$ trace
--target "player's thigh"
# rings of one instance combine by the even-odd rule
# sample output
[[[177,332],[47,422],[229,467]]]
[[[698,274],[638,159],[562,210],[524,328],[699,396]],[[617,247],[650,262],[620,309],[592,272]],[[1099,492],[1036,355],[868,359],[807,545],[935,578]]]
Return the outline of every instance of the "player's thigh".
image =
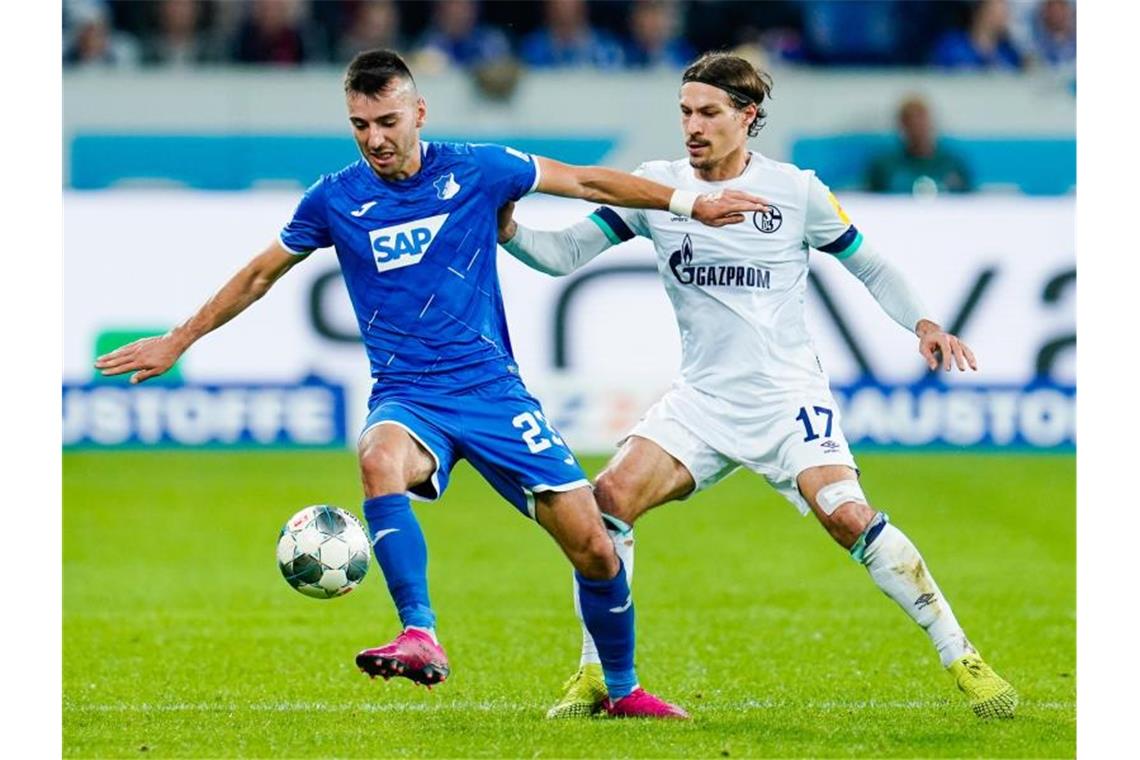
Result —
[[[628,434],[618,453],[598,478],[598,500],[602,511],[630,523],[650,508],[674,500],[684,499],[719,482],[740,467],[738,461],[709,443],[708,411],[700,406],[700,399],[687,389],[673,389],[651,407]]]
[[[595,483],[595,494],[600,510],[629,524],[633,523],[645,512],[656,506],[685,497],[692,493],[696,484],[692,474],[685,465],[656,442],[640,435],[633,434],[625,439],[618,451],[598,476]]]
[[[535,518],[536,495],[546,492],[566,492],[588,486],[589,481],[567,444],[547,418],[538,400],[529,394],[518,380],[484,388],[463,402],[462,417],[461,453],[495,490],[527,517]]]
[[[445,490],[449,473],[455,458],[453,447],[447,435],[432,422],[429,408],[406,401],[386,401],[378,404],[371,411],[358,441],[358,455],[366,493],[377,491],[391,491],[398,485],[415,497],[427,500],[437,499]]]
[[[422,482],[435,470],[436,463],[426,447],[417,441],[406,428],[391,421],[385,421],[371,427],[363,433],[358,442],[358,453],[362,468],[387,471],[405,479],[409,485]]]

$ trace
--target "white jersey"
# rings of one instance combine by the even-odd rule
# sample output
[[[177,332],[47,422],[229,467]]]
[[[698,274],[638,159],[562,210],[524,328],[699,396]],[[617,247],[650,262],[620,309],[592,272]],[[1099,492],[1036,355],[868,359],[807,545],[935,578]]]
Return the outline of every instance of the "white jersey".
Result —
[[[826,391],[828,382],[805,324],[804,305],[810,247],[844,258],[859,249],[862,238],[827,187],[810,171],[754,153],[741,176],[722,182],[700,181],[687,160],[646,162],[635,173],[666,185],[702,193],[726,189],[742,190],[767,199],[772,211],[752,214],[742,223],[716,228],[664,211],[602,207],[591,217],[614,243],[639,235],[650,238],[656,247],[658,269],[673,306],[680,331],[682,350],[682,382],[732,405],[745,416],[760,403],[818,388]]]

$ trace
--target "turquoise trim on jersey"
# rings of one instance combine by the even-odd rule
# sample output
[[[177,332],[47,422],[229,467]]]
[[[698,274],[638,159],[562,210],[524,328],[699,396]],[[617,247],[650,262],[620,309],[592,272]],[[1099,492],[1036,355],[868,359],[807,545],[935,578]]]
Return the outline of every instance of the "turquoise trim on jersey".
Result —
[[[603,232],[611,244],[617,245],[623,241],[617,234],[596,212],[590,214],[588,218],[596,224]]]
[[[855,254],[861,246],[863,242],[863,236],[861,232],[857,232],[853,240],[845,249],[838,253],[833,255],[838,260],[843,260]]]

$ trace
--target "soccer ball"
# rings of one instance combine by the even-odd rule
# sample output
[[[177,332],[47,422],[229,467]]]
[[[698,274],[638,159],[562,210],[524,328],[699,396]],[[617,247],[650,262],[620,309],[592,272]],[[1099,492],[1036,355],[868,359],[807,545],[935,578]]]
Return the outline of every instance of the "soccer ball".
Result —
[[[326,599],[347,594],[362,581],[368,570],[370,547],[366,532],[355,516],[337,507],[318,505],[305,508],[293,516],[280,531],[276,554],[279,567],[286,581],[301,594],[320,599]]]

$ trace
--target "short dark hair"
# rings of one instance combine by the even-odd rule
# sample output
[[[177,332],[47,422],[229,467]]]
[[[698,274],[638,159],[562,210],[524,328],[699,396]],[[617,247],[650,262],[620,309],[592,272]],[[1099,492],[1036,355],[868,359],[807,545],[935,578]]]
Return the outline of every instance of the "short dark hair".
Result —
[[[351,61],[346,70],[344,83],[345,93],[357,93],[369,96],[373,96],[388,88],[397,79],[405,79],[415,85],[414,79],[406,63],[396,52],[385,49],[375,49],[359,53]]]
[[[770,75],[756,68],[744,58],[724,52],[710,52],[703,55],[687,67],[682,77],[682,84],[689,82],[701,82],[724,90],[736,108],[742,109],[753,103],[757,108],[757,115],[748,126],[748,137],[755,137],[763,126],[766,112],[762,107],[764,100],[770,97],[772,82]]]

